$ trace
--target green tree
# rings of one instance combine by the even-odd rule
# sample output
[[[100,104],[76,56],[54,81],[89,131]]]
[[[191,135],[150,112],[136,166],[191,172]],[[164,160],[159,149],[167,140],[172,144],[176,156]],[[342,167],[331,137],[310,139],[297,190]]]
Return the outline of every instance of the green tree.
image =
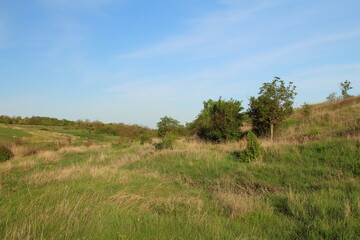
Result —
[[[345,81],[341,83],[340,84],[341,94],[343,99],[344,98],[350,97],[352,96],[348,94],[348,91],[352,89],[351,85],[350,87],[351,82],[346,80],[347,81]]]
[[[285,86],[285,82],[278,77],[275,77],[271,83],[264,83],[259,92],[259,96],[257,98],[253,97],[250,98],[250,105],[248,113],[252,120],[252,124],[255,132],[260,135],[265,135],[270,132],[271,141],[273,139],[274,127],[282,121],[283,121],[286,116],[290,115],[293,111],[293,101],[297,93],[295,92],[296,86],[293,85],[293,82],[289,82],[289,86]]]
[[[226,101],[220,97],[218,101],[210,100],[203,102],[204,107],[192,125],[196,130],[197,134],[201,139],[208,140],[214,142],[220,142],[229,141],[239,139],[241,135],[240,128],[241,127],[245,117],[244,113],[242,113],[243,109],[241,102],[233,99]]]
[[[164,117],[160,119],[161,120],[157,123],[158,131],[158,136],[160,137],[164,137],[168,134],[166,133],[171,133],[175,134],[181,126],[178,120],[175,119],[170,117],[164,116]]]

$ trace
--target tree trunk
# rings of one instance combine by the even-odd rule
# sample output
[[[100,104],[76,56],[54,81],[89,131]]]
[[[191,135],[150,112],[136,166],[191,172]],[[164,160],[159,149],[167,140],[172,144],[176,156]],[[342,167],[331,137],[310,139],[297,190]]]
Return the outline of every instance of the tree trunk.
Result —
[[[272,122],[270,125],[271,141],[273,141],[273,128],[274,124]]]

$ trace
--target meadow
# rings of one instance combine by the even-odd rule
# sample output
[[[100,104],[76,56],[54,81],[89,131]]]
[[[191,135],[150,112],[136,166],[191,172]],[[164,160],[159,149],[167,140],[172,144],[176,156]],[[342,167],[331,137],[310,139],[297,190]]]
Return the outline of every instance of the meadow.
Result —
[[[198,239],[360,239],[360,137],[358,133],[359,125],[359,98],[352,98],[352,101],[315,105],[309,117],[304,117],[300,108],[285,122],[275,141],[260,139],[263,150],[263,158],[250,163],[242,163],[236,155],[246,147],[246,140],[221,144],[213,144],[191,139],[177,139],[173,149],[156,150],[153,143],[119,142],[115,136],[92,133],[76,129],[65,129],[60,127],[17,125],[0,125],[0,138],[8,142],[15,156],[8,161],[0,163],[0,239]]]

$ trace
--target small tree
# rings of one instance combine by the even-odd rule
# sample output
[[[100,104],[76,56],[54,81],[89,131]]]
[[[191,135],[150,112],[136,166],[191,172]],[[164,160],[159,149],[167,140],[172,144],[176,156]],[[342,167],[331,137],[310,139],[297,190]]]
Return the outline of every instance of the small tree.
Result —
[[[250,107],[248,112],[250,117],[251,117],[254,130],[259,134],[267,134],[270,129],[270,133],[271,141],[273,138],[274,126],[283,121],[286,116],[290,115],[293,111],[293,101],[297,93],[295,92],[296,86],[295,87],[291,81],[287,87],[283,81],[279,77],[275,77],[271,83],[264,83],[260,90],[258,98],[252,97],[250,99]]]
[[[260,159],[262,155],[262,150],[260,144],[257,139],[256,135],[251,131],[249,131],[247,135],[247,148],[241,153],[240,157],[241,161],[246,162],[251,162],[255,160]]]
[[[159,120],[161,121],[157,123],[158,131],[158,136],[161,137],[165,137],[167,133],[175,133],[179,129],[180,125],[179,121],[175,119],[170,117],[165,116]]]
[[[352,96],[348,94],[348,91],[352,89],[351,85],[350,87],[351,82],[346,80],[347,81],[345,81],[341,83],[340,84],[341,94],[343,99],[344,98],[350,97]]]
[[[235,140],[241,138],[240,127],[241,127],[245,117],[244,113],[242,113],[243,109],[241,102],[233,99],[231,99],[228,101],[224,100],[220,97],[218,101],[210,100],[204,102],[204,108],[198,116],[192,125],[196,130],[197,134],[201,139],[208,140],[214,142],[221,142]]]
[[[333,92],[326,97],[327,101],[332,102],[330,101],[334,101],[338,99],[335,92]]]

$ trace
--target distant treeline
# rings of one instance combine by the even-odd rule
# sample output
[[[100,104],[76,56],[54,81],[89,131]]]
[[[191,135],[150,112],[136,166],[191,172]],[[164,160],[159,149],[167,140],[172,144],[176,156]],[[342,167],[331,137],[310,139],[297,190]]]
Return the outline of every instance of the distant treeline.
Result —
[[[64,119],[60,119],[47,117],[42,117],[38,116],[28,117],[23,118],[19,116],[14,117],[10,117],[5,115],[0,115],[0,123],[7,124],[32,125],[55,126],[61,126],[70,128],[81,129],[85,129],[92,132],[124,137],[132,138],[136,138],[142,135],[148,135],[152,136],[156,134],[156,131],[151,129],[147,127],[136,125],[129,125],[122,123],[110,123],[106,124],[99,121],[82,120],[72,121]]]

